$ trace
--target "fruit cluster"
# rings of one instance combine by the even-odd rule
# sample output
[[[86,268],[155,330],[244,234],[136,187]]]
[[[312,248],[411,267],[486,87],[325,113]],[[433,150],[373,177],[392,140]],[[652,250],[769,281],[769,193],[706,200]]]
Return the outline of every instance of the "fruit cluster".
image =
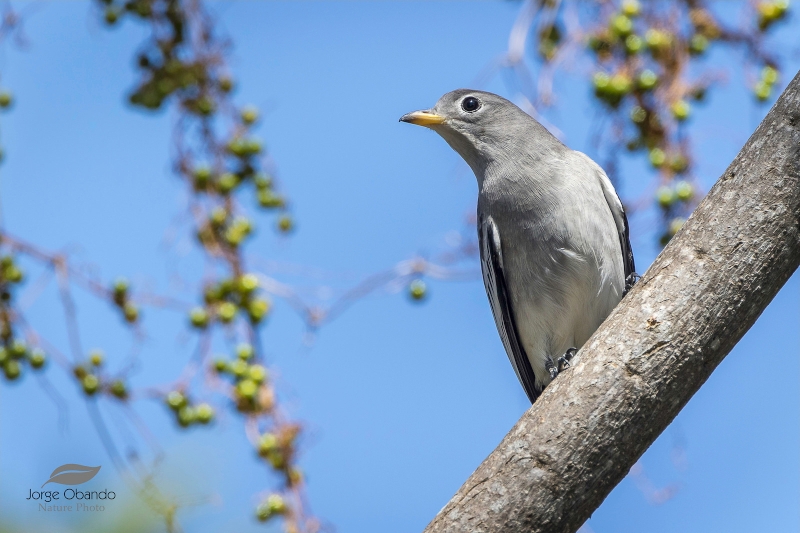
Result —
[[[129,293],[129,282],[125,279],[120,277],[114,284],[111,290],[112,295],[112,299],[115,305],[122,313],[122,315],[126,322],[133,324],[139,320],[139,308],[130,300]]]
[[[221,375],[226,375],[232,378],[234,383],[234,398],[237,410],[244,413],[251,413],[268,412],[274,407],[274,394],[268,383],[268,372],[264,366],[253,362],[255,352],[252,345],[243,342],[236,348],[236,357],[230,360],[220,357],[215,359],[213,363],[213,370]]]
[[[258,293],[259,283],[258,278],[255,274],[249,273],[235,278],[229,278],[208,284],[204,291],[204,300],[205,306],[193,308],[190,312],[190,322],[195,328],[204,329],[208,327],[212,320],[216,320],[223,324],[231,324],[239,313],[247,317],[252,325],[259,325],[269,312],[271,307],[269,301]]]
[[[175,416],[176,421],[180,427],[185,428],[195,424],[208,425],[214,418],[215,412],[212,406],[207,403],[192,404],[192,403],[184,392],[179,390],[173,390],[168,393],[165,398],[165,402]]]
[[[788,14],[789,2],[785,0],[758,1],[755,5],[756,13],[749,19],[758,23],[742,27],[726,27],[704,0],[680,3],[667,11],[659,3],[648,3],[637,0],[622,0],[595,6],[583,5],[578,8],[586,11],[597,10],[600,16],[591,18],[593,27],[585,34],[584,43],[593,58],[595,71],[591,79],[596,99],[614,120],[610,144],[626,146],[631,152],[644,153],[664,185],[657,195],[657,200],[664,213],[662,243],[670,238],[678,224],[693,208],[698,196],[693,194],[687,199],[665,205],[666,189],[677,192],[679,180],[691,189],[693,162],[685,124],[693,117],[695,105],[704,101],[711,85],[711,76],[690,79],[696,62],[700,62],[713,46],[743,45],[762,71],[752,90],[757,101],[767,101],[773,94],[773,88],[779,77],[779,70],[770,50],[763,45],[764,33]],[[539,54],[545,61],[551,61],[563,49],[569,49],[562,41],[575,38],[560,30],[564,17],[559,3],[543,2],[554,12],[543,18],[550,23],[538,30]]]
[[[43,350],[39,348],[30,348],[22,338],[15,337],[14,324],[15,314],[13,308],[13,299],[15,290],[24,279],[24,272],[18,265],[13,255],[1,255],[0,260],[0,366],[6,379],[12,382],[21,376],[25,364],[34,369],[40,369],[46,364],[46,356]]]
[[[88,396],[94,396],[99,393],[104,393],[114,397],[120,400],[127,400],[129,395],[127,385],[120,379],[107,377],[102,372],[105,361],[105,354],[100,350],[93,350],[89,355],[88,359],[82,363],[78,364],[73,367],[73,374],[78,381],[84,393]]]

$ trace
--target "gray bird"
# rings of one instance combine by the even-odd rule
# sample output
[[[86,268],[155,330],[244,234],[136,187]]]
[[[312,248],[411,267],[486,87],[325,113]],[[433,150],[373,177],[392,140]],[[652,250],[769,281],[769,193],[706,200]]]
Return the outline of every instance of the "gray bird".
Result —
[[[479,190],[477,214],[481,262],[484,282],[500,337],[513,367],[532,404],[616,306],[637,278],[626,215],[615,189],[604,171],[586,155],[570,149],[549,133],[545,127],[508,100],[489,92],[461,89],[443,95],[432,109],[405,114],[400,120],[435,130],[468,163],[477,178]]]

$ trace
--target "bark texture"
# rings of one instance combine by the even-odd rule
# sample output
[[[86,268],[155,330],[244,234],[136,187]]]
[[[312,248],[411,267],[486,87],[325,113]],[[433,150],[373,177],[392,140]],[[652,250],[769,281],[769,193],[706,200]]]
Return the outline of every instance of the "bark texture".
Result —
[[[700,387],[753,323],[800,264],[800,77],[799,73],[701,204],[637,284],[582,349],[571,367],[557,378],[427,527],[425,533],[464,532],[520,532],[575,533]]]

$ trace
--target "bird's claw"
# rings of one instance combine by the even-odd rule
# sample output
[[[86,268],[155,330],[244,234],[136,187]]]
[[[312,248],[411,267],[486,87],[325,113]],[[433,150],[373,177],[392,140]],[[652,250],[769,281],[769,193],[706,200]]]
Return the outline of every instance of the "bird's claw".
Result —
[[[639,273],[633,272],[625,279],[625,286],[623,296],[643,277],[638,274]]]
[[[551,381],[557,377],[559,371],[558,367],[553,363],[552,358],[548,357],[545,363],[545,369],[549,372]]]
[[[569,361],[576,355],[577,349],[573,347],[570,348],[560,357],[556,360],[558,372],[560,372],[569,367],[570,367]]]

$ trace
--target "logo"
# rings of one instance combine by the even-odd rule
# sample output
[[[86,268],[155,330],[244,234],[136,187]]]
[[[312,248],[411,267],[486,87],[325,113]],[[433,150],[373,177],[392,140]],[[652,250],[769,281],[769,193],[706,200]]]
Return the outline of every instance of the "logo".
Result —
[[[92,479],[99,471],[101,467],[89,467],[77,464],[65,464],[55,469],[50,476],[50,477],[42,486],[52,482],[65,485],[76,485],[84,483]]]
[[[38,501],[39,511],[52,512],[105,511],[103,503],[116,497],[115,493],[106,489],[98,491],[67,488],[62,491],[44,490],[37,490],[30,489],[27,500]],[[42,484],[41,489],[50,483],[73,486],[83,484],[93,479],[100,470],[101,466],[93,467],[70,463],[59,466],[50,475],[49,479]]]

